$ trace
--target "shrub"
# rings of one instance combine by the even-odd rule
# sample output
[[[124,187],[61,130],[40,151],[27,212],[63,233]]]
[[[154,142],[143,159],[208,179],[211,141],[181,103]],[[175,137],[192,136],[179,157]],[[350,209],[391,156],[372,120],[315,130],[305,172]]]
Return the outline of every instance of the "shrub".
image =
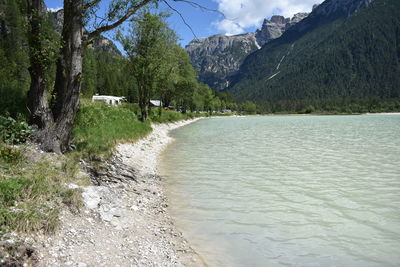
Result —
[[[0,145],[0,159],[7,163],[12,163],[14,164],[20,162],[20,161],[23,157],[22,151],[8,146]]]
[[[315,112],[315,107],[311,105],[309,105],[306,109],[304,113],[309,114]]]
[[[139,105],[135,103],[125,103],[127,102],[123,103],[122,102],[121,107],[122,107],[131,111],[136,117],[140,117],[141,115],[141,111]]]
[[[30,135],[33,133],[33,129],[20,117],[16,120],[11,117],[8,117],[0,116],[0,137],[3,142],[10,144],[18,144],[25,143]]]

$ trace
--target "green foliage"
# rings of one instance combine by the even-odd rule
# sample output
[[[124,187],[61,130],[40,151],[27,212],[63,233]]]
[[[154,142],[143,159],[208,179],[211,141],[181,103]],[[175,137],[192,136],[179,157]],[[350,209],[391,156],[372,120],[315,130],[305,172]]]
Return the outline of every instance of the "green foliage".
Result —
[[[121,107],[122,107],[131,111],[133,116],[139,117],[140,115],[140,108],[138,104],[134,103],[122,103]]]
[[[30,63],[29,53],[31,53],[31,60],[42,62],[45,68],[45,79],[49,88],[53,86],[55,74],[55,63],[60,45],[60,38],[52,26],[49,17],[44,16],[41,20],[40,26],[42,33],[38,36],[29,36],[29,28],[26,22],[26,1],[4,0],[0,2],[0,96],[0,114],[9,114],[14,117],[19,113],[28,114],[29,110],[26,107],[26,98],[30,83],[30,76],[28,70]],[[43,49],[37,49],[39,44]],[[28,44],[32,45],[30,50]]]
[[[367,8],[362,9],[350,16],[346,13],[327,18],[318,16],[307,19],[300,23],[309,23],[304,31],[287,31],[282,37],[267,44],[261,49],[248,57],[235,78],[229,91],[239,101],[251,100],[260,104],[266,112],[289,111],[305,112],[308,106],[312,105],[318,110],[330,110],[329,104],[333,103],[336,109],[340,109],[340,102],[348,107],[347,112],[360,112],[372,110],[362,100],[376,99],[383,103],[400,97],[400,65],[398,44],[400,40],[399,30],[400,20],[398,13],[400,6],[400,0],[376,0]],[[351,106],[346,102],[358,102]],[[277,67],[282,59],[280,66],[278,72]]]
[[[149,124],[139,122],[136,118],[136,115],[129,109],[121,107],[114,107],[99,103],[91,103],[82,106],[77,116],[73,131],[73,142],[77,145],[77,150],[84,158],[95,159],[101,156],[108,157],[116,144],[122,141],[134,141],[146,135],[151,132],[151,128]]]
[[[124,37],[120,35],[119,38],[122,43],[130,61],[130,67],[132,74],[136,79],[138,91],[138,100],[142,115],[141,119],[146,121],[148,110],[148,104],[152,96],[155,95],[155,89],[157,84],[161,84],[161,80],[165,79],[170,70],[169,65],[170,59],[168,49],[176,43],[176,35],[168,26],[164,20],[166,16],[162,14],[152,14],[147,11],[141,13],[138,19],[131,24],[130,34]]]
[[[242,113],[249,114],[255,114],[257,110],[257,107],[255,103],[251,101],[246,101],[240,105],[240,109]]]
[[[304,113],[308,114],[311,113],[315,112],[315,110],[314,106],[310,105],[306,108],[306,109]]]
[[[24,143],[26,142],[28,138],[33,132],[32,128],[28,125],[26,121],[24,121],[20,116],[18,120],[12,119],[14,118],[8,117],[0,116],[0,140],[1,140],[6,143],[11,144],[19,144]]]
[[[26,44],[25,26],[21,12],[21,8],[22,8],[18,2],[14,0],[7,0],[3,1],[0,1],[0,82],[0,114],[4,114],[8,113],[14,115],[27,112],[25,107],[26,93],[28,89],[30,80],[28,70],[29,63],[28,50]]]
[[[23,155],[21,150],[11,147],[3,145],[0,145],[0,159],[5,162],[11,164],[16,164],[20,162],[23,158]]]

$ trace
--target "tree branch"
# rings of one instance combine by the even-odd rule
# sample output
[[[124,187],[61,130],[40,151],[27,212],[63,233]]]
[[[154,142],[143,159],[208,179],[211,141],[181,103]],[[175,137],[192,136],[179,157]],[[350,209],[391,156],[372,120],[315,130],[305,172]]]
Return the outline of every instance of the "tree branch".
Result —
[[[166,0],[162,0],[169,8],[179,15],[184,24],[187,26],[192,33],[196,40],[197,39],[198,39],[195,33],[192,28],[186,21],[182,14],[168,3]]]
[[[151,2],[155,1],[153,0],[142,0],[141,2],[134,6],[123,16],[120,19],[113,23],[100,27],[89,33],[86,42],[87,44],[91,42],[94,38],[98,37],[101,33],[112,30],[113,29],[119,26],[137,12],[138,10]],[[94,0],[97,1],[99,0]]]
[[[175,2],[181,2],[186,3],[196,8],[198,8],[204,11],[209,11],[218,13],[224,17],[225,19],[225,14],[220,11],[216,9],[212,9],[204,6],[195,2],[188,0],[172,0]]]
[[[93,0],[92,2],[88,2],[88,3],[84,5],[84,9],[86,10],[98,4],[101,0]]]

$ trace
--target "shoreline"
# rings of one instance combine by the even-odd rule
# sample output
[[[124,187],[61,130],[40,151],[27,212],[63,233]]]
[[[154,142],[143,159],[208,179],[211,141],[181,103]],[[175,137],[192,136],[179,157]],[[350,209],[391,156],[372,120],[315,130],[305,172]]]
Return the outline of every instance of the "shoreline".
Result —
[[[174,139],[168,135],[170,131],[197,121],[202,118],[195,119],[166,124],[152,124],[153,130],[148,136],[133,143],[123,143],[116,146],[116,150],[108,169],[121,169],[125,178],[121,180],[109,180],[102,182],[100,186],[86,186],[82,187],[72,184],[68,187],[82,190],[84,206],[79,214],[74,214],[65,209],[60,216],[61,226],[53,236],[39,236],[33,239],[37,252],[38,266],[135,266],[206,266],[203,260],[190,246],[181,233],[176,227],[173,219],[168,213],[168,200],[165,193],[164,183],[159,174],[159,158],[162,152]]]

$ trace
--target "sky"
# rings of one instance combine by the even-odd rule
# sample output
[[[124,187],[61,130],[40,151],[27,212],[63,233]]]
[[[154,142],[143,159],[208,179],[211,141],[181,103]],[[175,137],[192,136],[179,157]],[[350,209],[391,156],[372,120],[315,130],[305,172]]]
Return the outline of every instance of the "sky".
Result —
[[[299,12],[310,12],[313,5],[323,0],[191,0],[201,5],[212,11],[203,10],[184,2],[176,2],[169,0],[170,5],[179,12],[190,27],[186,26],[179,14],[169,9],[165,4],[161,4],[159,8],[164,11],[169,11],[173,14],[168,20],[170,27],[176,31],[181,38],[180,43],[182,47],[186,46],[193,38],[207,37],[216,34],[223,33],[228,35],[252,32],[259,28],[265,18],[269,18],[273,15],[282,15],[286,17],[290,17]],[[61,8],[63,4],[63,0],[45,0],[47,7],[51,9],[57,9]],[[102,0],[103,10],[113,0]],[[113,39],[113,33],[107,33],[106,37]],[[193,30],[193,34],[190,28]]]

